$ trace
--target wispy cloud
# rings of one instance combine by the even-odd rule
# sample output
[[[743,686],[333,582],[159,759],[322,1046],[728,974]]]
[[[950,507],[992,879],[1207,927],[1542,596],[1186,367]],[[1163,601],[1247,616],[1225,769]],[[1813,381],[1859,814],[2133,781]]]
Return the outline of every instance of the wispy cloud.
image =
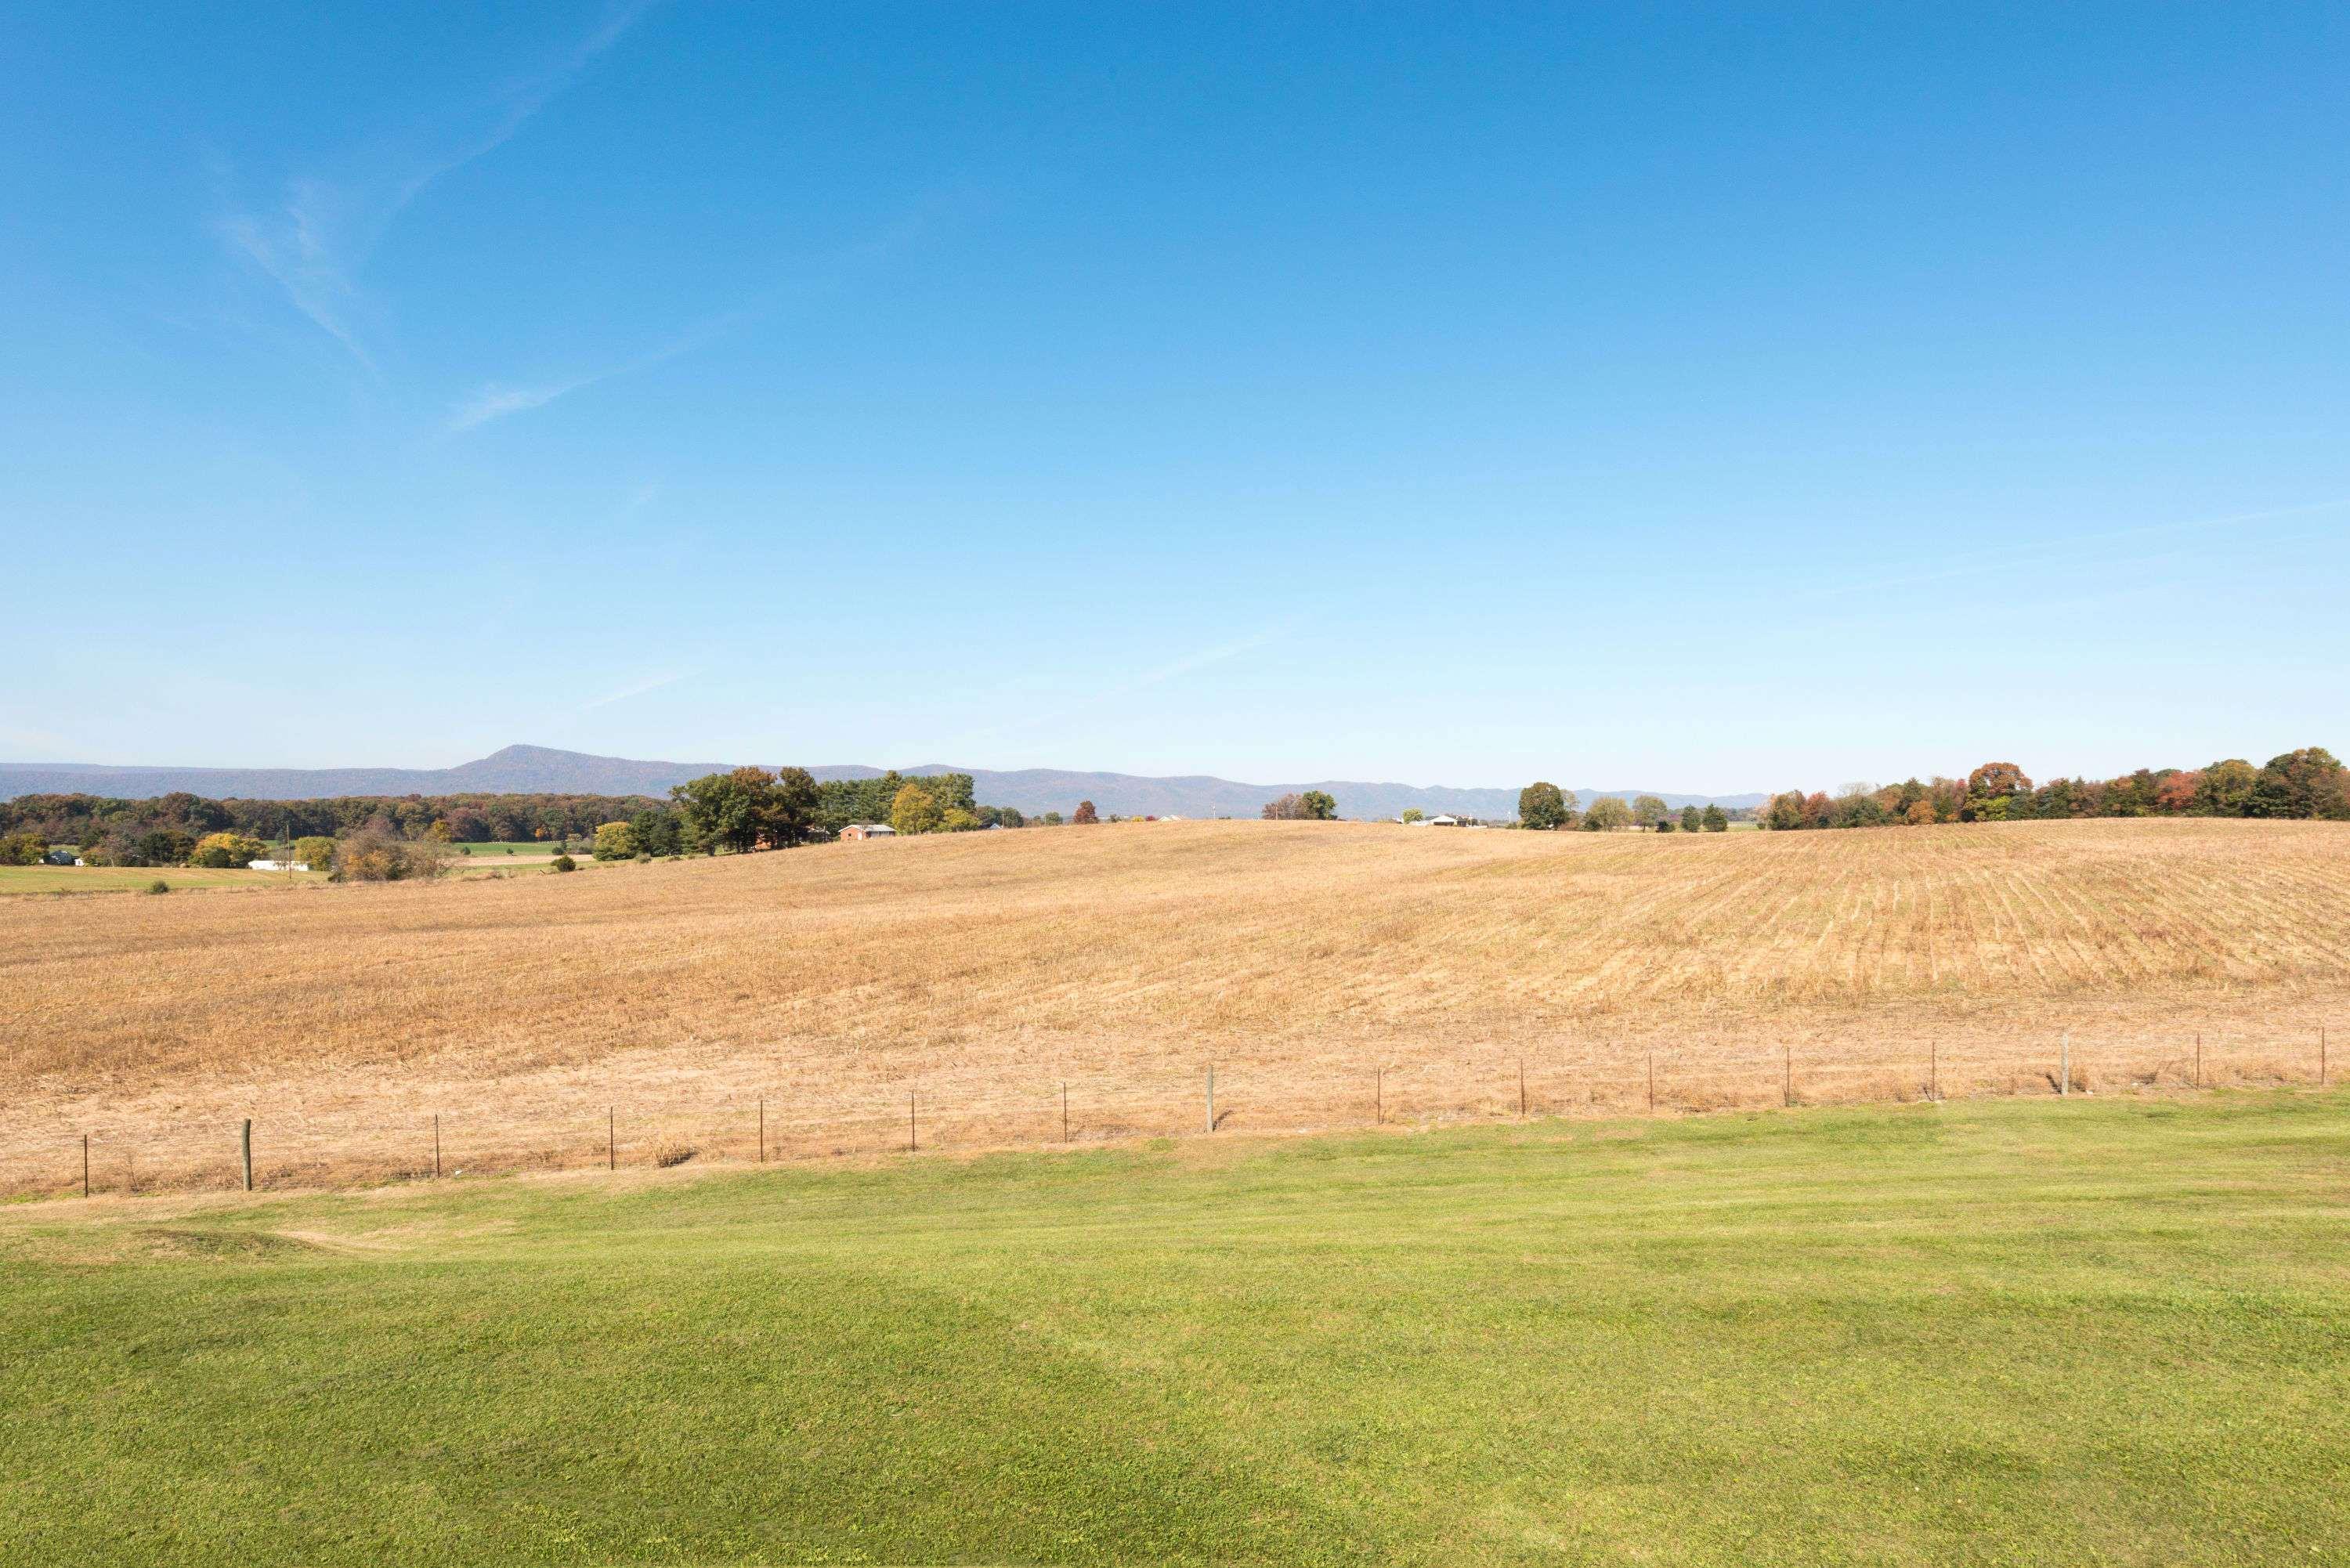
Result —
[[[583,712],[599,709],[638,697],[679,682],[687,677],[683,670],[645,676],[631,681],[603,696],[584,703],[579,711]]]
[[[741,306],[699,321],[640,355],[580,372],[523,381],[484,381],[453,405],[444,424],[444,434],[460,434],[506,417],[540,409],[571,393],[610,380],[637,374],[731,337],[768,318],[792,292],[818,292],[899,250],[927,231],[941,211],[956,212],[971,206],[972,198],[957,194],[924,202],[877,233],[835,251],[820,265],[814,278],[775,284],[756,293]]]
[[[276,282],[295,308],[337,342],[372,375],[378,366],[366,339],[367,302],[357,275],[398,215],[433,182],[502,146],[629,30],[653,0],[632,0],[608,8],[599,25],[546,67],[510,82],[486,99],[444,116],[441,125],[409,132],[380,151],[353,161],[363,165],[334,177],[307,173],[289,180],[281,202],[261,210],[245,210],[224,197],[213,229],[230,252]],[[215,165],[215,179],[224,188],[232,182],[224,166]]]
[[[568,381],[522,388],[490,382],[476,389],[452,410],[446,428],[452,433],[470,430],[509,415],[539,408],[601,377],[586,377]]]

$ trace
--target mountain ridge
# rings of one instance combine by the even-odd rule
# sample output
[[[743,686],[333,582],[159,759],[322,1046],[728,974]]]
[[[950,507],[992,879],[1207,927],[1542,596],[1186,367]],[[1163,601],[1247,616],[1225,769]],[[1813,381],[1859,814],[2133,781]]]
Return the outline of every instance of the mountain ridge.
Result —
[[[519,794],[667,794],[670,785],[741,763],[628,759],[517,743],[450,768],[243,768],[0,763],[0,800],[33,794],[87,794],[135,799],[182,792],[219,798],[302,799],[346,795]],[[1073,811],[1079,799],[1090,799],[1104,815],[1252,816],[1278,795],[1317,788],[1332,794],[1347,817],[1393,816],[1409,808],[1495,819],[1515,816],[1517,789],[1336,780],[1258,784],[1204,774],[1158,776],[1053,769],[993,770],[927,763],[896,770],[905,776],[968,772],[980,801],[1032,813]],[[1759,805],[1768,797],[1759,794],[1711,796],[1652,790],[1578,789],[1582,800],[1653,793],[1673,806],[1712,802],[1729,807]],[[864,764],[820,764],[806,770],[820,781],[879,776],[887,770]]]

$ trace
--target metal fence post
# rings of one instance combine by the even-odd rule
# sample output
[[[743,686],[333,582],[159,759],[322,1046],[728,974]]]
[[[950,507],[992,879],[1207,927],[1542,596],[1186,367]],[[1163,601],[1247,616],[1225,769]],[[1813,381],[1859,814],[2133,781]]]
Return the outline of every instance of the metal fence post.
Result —
[[[86,1199],[91,1196],[90,1165],[89,1155],[89,1137],[86,1132],[82,1137],[82,1181],[83,1194]]]

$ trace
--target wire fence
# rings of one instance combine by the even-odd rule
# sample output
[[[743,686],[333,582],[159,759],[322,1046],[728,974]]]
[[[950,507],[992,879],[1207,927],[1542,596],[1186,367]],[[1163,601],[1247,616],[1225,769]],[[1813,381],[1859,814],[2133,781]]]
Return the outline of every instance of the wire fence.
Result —
[[[145,1119],[130,1114],[13,1127],[0,1158],[0,1192],[55,1196],[353,1186],[516,1172],[797,1163],[930,1151],[1097,1146],[1148,1137],[1466,1124],[1562,1116],[1663,1116],[1782,1106],[1897,1103],[1988,1096],[2177,1092],[2234,1086],[2331,1085],[2330,1032],[2322,1028],[2308,1038],[2178,1042],[2054,1040],[2012,1052],[1926,1042],[1897,1052],[1645,1050],[1303,1064],[1225,1059],[1148,1071],[944,1080],[912,1077],[842,1104],[840,1093],[783,1084],[702,1097],[582,1099],[538,1112],[505,1104],[388,1107],[379,1115],[255,1104],[246,1115]]]

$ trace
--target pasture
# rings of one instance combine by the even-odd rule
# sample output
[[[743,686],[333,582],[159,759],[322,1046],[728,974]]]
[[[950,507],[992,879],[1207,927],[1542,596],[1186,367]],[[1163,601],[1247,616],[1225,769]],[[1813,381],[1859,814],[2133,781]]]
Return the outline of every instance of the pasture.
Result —
[[[2343,1096],[2268,1091],[2163,1101],[1982,1102],[1164,1146],[756,1173],[646,1172],[442,1182],[362,1194],[80,1200],[0,1209],[0,1555],[10,1561],[269,1564],[709,1562],[2268,1563],[2350,1557],[2349,1122]]]
[[[88,867],[0,867],[0,896],[143,892],[160,879],[172,891],[263,888],[325,882],[325,873],[258,872],[244,868]]]
[[[979,834],[428,885],[342,886],[243,898],[0,900],[0,1085],[15,1112],[0,1127],[0,1185],[45,1191],[78,1181],[78,1137],[92,1134],[98,1186],[221,1181],[234,1119],[256,1116],[264,1183],[411,1175],[429,1168],[436,1117],[446,1159],[475,1168],[873,1154],[920,1140],[975,1148],[1199,1131],[1211,1065],[1221,1127],[1234,1133],[1506,1117],[2053,1093],[2064,1060],[2076,1087],[2101,1094],[2319,1080],[2327,1035],[2350,1017],[2350,825],[2147,819],[1804,834],[1542,835],[1313,823],[1159,823]]]

